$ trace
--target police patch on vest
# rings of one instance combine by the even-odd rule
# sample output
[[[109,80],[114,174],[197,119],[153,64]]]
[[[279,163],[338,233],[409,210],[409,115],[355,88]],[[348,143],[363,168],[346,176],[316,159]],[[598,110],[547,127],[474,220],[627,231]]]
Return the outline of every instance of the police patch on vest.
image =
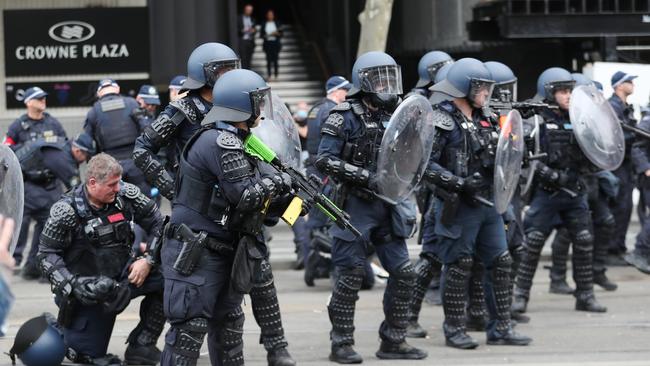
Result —
[[[344,117],[340,114],[336,113],[332,113],[325,122],[322,127],[321,132],[323,134],[328,134],[334,136],[339,136],[341,132],[344,120]]]
[[[217,143],[221,148],[229,150],[242,150],[243,146],[240,139],[235,135],[231,133],[227,132],[221,132],[217,138]]]
[[[100,101],[100,108],[102,112],[108,112],[110,111],[124,109],[126,106],[123,98],[118,98],[116,99],[112,99],[108,100]]]

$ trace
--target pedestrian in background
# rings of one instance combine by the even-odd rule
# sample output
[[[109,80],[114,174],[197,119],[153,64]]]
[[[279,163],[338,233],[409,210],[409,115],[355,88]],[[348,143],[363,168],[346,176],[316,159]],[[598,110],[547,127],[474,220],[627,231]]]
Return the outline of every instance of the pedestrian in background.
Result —
[[[253,13],[253,6],[247,3],[244,7],[243,14],[238,19],[238,27],[240,36],[239,43],[239,53],[241,60],[242,68],[246,69],[250,69],[251,61],[255,46],[254,40],[256,31],[256,23],[252,15]]]
[[[266,19],[261,28],[261,35],[264,40],[263,49],[266,55],[268,80],[272,80],[272,68],[274,72],[275,80],[278,78],[278,63],[279,53],[281,49],[281,40],[282,34],[281,29],[281,25],[275,18],[275,14],[273,10],[269,9],[266,14]]]

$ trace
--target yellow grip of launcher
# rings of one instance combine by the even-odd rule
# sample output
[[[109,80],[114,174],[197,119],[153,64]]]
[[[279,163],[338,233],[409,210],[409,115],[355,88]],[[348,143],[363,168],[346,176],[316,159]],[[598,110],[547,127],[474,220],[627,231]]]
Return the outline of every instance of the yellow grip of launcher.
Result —
[[[283,213],[282,218],[288,225],[292,226],[299,217],[301,212],[302,212],[302,208],[303,200],[296,195],[292,200],[287,208]]]

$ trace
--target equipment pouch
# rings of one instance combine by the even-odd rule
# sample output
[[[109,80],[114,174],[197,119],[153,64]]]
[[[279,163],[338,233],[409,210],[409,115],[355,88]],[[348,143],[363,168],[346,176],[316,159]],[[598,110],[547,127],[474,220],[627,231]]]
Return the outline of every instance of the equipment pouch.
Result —
[[[264,255],[261,250],[257,247],[257,241],[253,236],[245,235],[240,240],[238,244],[233,263],[231,275],[231,286],[234,291],[241,294],[248,294],[252,288],[256,274],[259,273]]]

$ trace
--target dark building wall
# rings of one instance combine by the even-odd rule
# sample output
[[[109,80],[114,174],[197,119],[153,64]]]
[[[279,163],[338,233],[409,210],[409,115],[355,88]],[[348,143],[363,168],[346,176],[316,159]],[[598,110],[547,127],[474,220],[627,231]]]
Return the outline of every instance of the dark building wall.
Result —
[[[153,83],[159,85],[166,85],[174,75],[186,73],[187,58],[195,47],[206,42],[222,42],[228,44],[233,44],[233,34],[232,26],[237,12],[235,0],[214,0],[210,1],[200,0],[148,0],[151,44],[151,78]]]

